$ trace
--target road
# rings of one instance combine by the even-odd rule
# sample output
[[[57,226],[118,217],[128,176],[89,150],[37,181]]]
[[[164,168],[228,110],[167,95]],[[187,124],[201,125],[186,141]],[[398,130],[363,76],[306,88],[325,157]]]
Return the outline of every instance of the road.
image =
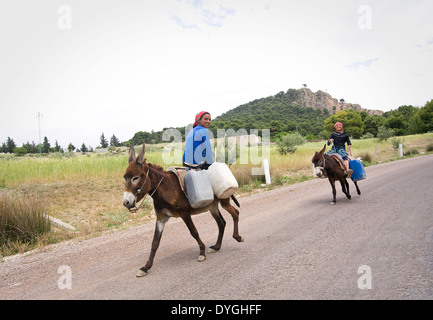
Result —
[[[382,164],[366,168],[367,179],[359,182],[362,193],[359,197],[350,181],[352,200],[347,200],[338,187],[336,205],[330,205],[332,197],[331,188],[327,180],[313,180],[239,198],[241,204],[240,233],[246,241],[238,244],[231,236],[233,223],[228,213],[223,212],[227,225],[221,252],[208,254],[205,262],[197,262],[198,247],[181,219],[172,219],[167,223],[154,264],[148,275],[142,278],[135,278],[136,271],[147,261],[154,227],[153,221],[125,231],[111,232],[100,237],[79,241],[68,241],[31,254],[6,258],[0,265],[0,299],[237,299],[433,299],[433,156],[429,155]],[[208,213],[193,218],[202,239],[207,246],[214,244],[217,236],[216,223]],[[120,202],[122,190],[118,190]]]

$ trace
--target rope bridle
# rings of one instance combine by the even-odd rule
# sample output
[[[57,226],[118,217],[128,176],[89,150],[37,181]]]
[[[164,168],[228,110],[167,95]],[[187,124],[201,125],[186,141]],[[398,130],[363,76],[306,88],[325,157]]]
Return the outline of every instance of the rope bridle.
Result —
[[[146,175],[146,177],[142,185],[137,191],[137,192],[134,197],[135,197],[135,207],[130,209],[130,212],[134,213],[138,211],[143,205],[145,203],[144,199],[145,200],[148,193],[146,193],[141,201],[140,205],[137,208],[137,195],[140,195],[143,187],[144,187],[149,176],[149,174],[150,168],[148,168]],[[159,187],[162,182],[164,178],[164,176],[162,176],[162,177],[154,191],[150,194],[150,197],[154,197],[153,196]]]
[[[322,166],[315,166],[315,168],[321,168],[325,169],[326,165],[326,161],[325,156],[323,153],[321,160],[322,160]]]
[[[323,168],[325,169],[326,167],[326,161],[325,154],[322,155]]]

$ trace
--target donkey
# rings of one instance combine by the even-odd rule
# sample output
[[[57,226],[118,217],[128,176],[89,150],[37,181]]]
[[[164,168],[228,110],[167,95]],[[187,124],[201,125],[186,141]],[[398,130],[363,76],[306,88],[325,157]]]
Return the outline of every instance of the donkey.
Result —
[[[164,227],[170,217],[182,218],[190,232],[197,242],[200,250],[198,261],[204,261],[206,257],[205,252],[205,245],[201,240],[192,220],[191,216],[197,214],[210,211],[218,226],[219,232],[216,244],[210,247],[208,252],[215,252],[220,250],[226,223],[219,210],[218,204],[220,203],[223,208],[231,214],[234,222],[233,238],[239,242],[245,241],[239,234],[238,229],[239,211],[230,204],[230,199],[215,199],[211,204],[205,207],[195,209],[190,206],[189,202],[181,188],[179,181],[175,174],[170,172],[164,172],[162,167],[150,163],[146,163],[145,154],[145,144],[144,142],[142,148],[137,158],[135,158],[135,151],[132,144],[129,151],[129,164],[124,175],[125,183],[125,190],[123,200],[124,206],[131,210],[136,207],[136,204],[148,194],[153,198],[155,213],[156,211],[156,224],[149,258],[144,267],[140,268],[136,276],[141,277],[145,276],[153,265],[155,254],[159,246]]]
[[[336,194],[335,181],[338,180],[342,187],[343,192],[350,201],[351,197],[349,190],[349,184],[346,179],[346,175],[344,171],[335,157],[328,155],[324,154],[326,147],[326,143],[323,148],[320,152],[316,152],[311,161],[314,165],[315,172],[318,177],[327,177],[332,187],[333,199],[331,204],[336,204]],[[356,181],[354,181],[358,195],[361,195],[361,192]]]

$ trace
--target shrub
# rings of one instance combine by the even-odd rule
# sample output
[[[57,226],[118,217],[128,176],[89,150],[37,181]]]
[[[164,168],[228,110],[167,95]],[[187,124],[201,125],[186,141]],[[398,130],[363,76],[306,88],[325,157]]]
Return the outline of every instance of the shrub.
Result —
[[[248,185],[252,182],[253,178],[252,174],[251,173],[251,167],[249,166],[241,166],[232,171],[239,185],[239,186]]]
[[[22,156],[26,154],[27,152],[26,148],[24,147],[16,147],[18,148],[14,148],[13,153],[19,156]]]
[[[386,128],[385,126],[381,126],[378,128],[378,132],[377,137],[379,140],[380,141],[385,140],[385,141],[389,138],[393,136],[394,136],[394,131],[390,128]]]
[[[411,148],[404,152],[404,156],[408,156],[415,155],[419,154],[419,150],[415,148]]]
[[[277,141],[278,149],[279,153],[283,155],[287,154],[288,153],[294,153],[296,150],[298,145],[301,145],[305,143],[305,138],[300,134],[296,132],[297,133],[291,133],[284,136]]]
[[[426,148],[426,152],[432,152],[433,150],[433,143],[431,143],[427,145]]]
[[[365,133],[361,138],[362,139],[369,139],[374,138],[374,134],[369,132]]]
[[[36,242],[38,236],[49,233],[51,225],[48,219],[45,219],[43,215],[44,211],[44,206],[37,196],[33,195],[21,195],[2,193],[0,196],[0,255],[7,255],[17,253],[16,247],[23,243],[32,244]]]
[[[391,143],[394,150],[398,150],[399,149],[399,145],[402,144],[403,140],[401,137],[394,137],[391,139]]]
[[[317,137],[313,134],[307,134],[306,136],[306,140],[308,141],[312,141],[317,140]]]
[[[362,160],[364,164],[371,164],[373,159],[372,158],[371,154],[367,152],[359,154],[359,156]]]

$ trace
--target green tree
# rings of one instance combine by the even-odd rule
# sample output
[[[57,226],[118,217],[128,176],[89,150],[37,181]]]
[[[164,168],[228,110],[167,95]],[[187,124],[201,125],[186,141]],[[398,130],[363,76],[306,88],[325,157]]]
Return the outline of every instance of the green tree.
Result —
[[[63,150],[58,143],[57,139],[55,142],[54,152],[63,152]]]
[[[398,109],[389,111],[384,113],[384,120],[383,124],[387,127],[393,129],[395,135],[404,135],[410,133],[409,124],[410,119],[418,112],[418,108],[414,107],[410,105],[401,105]]]
[[[343,110],[336,113],[327,118],[324,122],[324,129],[329,132],[334,132],[334,124],[337,122],[341,122],[343,125],[343,130],[347,132],[350,136],[356,139],[360,138],[364,131],[364,126],[361,115],[358,111],[350,110]]]
[[[425,130],[426,132],[433,131],[433,98],[431,101],[426,103],[426,105],[419,110],[419,115],[421,119],[425,126]]]
[[[143,141],[146,141],[146,143],[149,143],[151,139],[151,133],[143,131],[140,131],[135,133],[133,138],[129,142],[133,145],[139,145],[143,144]]]
[[[394,133],[394,134],[399,136],[404,135],[405,131],[406,123],[403,115],[396,112],[396,113],[388,117],[385,121],[384,125],[388,128],[389,128],[393,129]]]
[[[44,153],[48,153],[50,150],[50,144],[47,137],[45,135],[42,145],[42,152]]]
[[[121,145],[121,144],[117,137],[113,134],[113,135],[110,139],[110,146],[112,146],[117,147]]]
[[[378,130],[378,129],[383,123],[385,119],[381,116],[375,115],[367,115],[364,120],[364,134],[369,133],[374,134],[372,135],[377,136]]]
[[[88,152],[88,149],[84,143],[83,143],[81,147],[81,152],[84,153]]]
[[[426,132],[426,126],[424,122],[422,120],[420,116],[420,110],[417,111],[410,119],[408,123],[408,130],[407,130],[409,134],[418,134]]]
[[[12,138],[8,137],[6,143],[6,151],[4,152],[13,153],[13,150],[17,147],[15,143]]]
[[[108,146],[108,142],[105,137],[103,132],[102,135],[100,137],[100,147],[103,148],[107,148]]]
[[[72,142],[71,144],[70,142],[67,148],[69,152],[73,152],[76,148],[73,144],[72,146]]]
[[[27,140],[27,143],[25,144],[23,144],[23,146],[27,151],[27,153],[37,153],[38,151],[37,147],[34,141],[32,141],[31,145]]]

